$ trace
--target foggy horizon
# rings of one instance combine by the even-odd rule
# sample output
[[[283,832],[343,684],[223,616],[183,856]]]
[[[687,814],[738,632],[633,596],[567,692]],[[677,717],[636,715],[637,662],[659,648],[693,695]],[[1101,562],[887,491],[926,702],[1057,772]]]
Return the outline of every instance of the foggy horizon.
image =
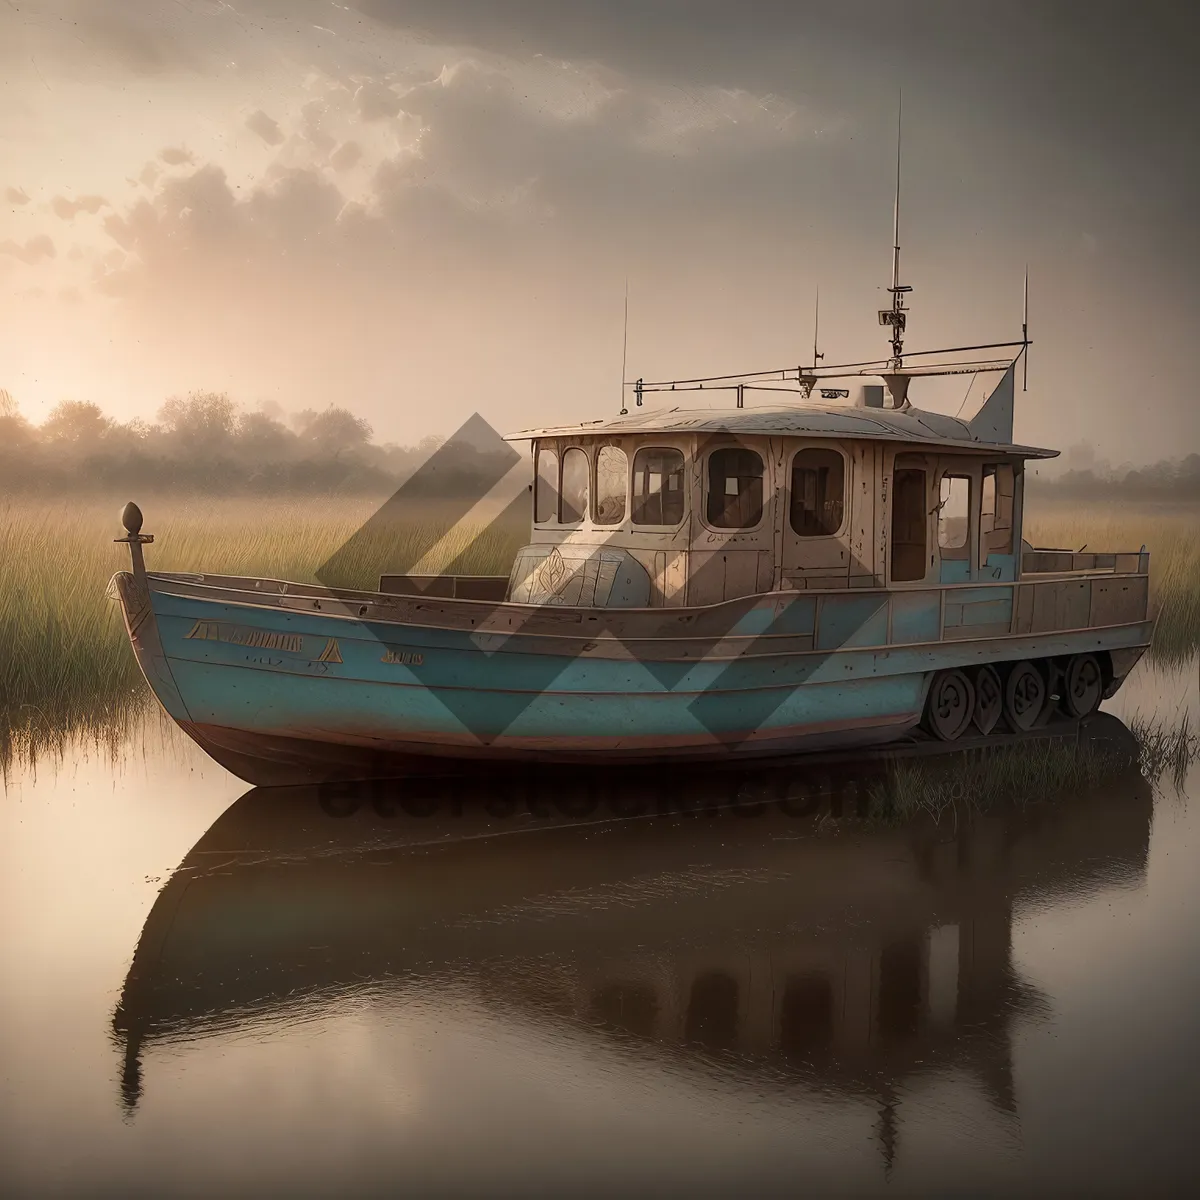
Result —
[[[1080,21],[1065,6],[913,4],[895,24],[882,4],[652,3],[631,20],[598,3],[435,4],[425,0],[128,3],[0,5],[5,160],[0,185],[0,381],[35,424],[65,399],[96,403],[116,420],[151,419],[170,394],[225,390],[244,407],[345,408],[369,421],[380,441],[407,445],[452,432],[475,411],[503,430],[617,414],[626,280],[629,290],[627,378],[687,376],[806,363],[812,355],[814,290],[820,289],[820,348],[828,364],[883,356],[886,332],[876,322],[889,280],[897,94],[905,96],[900,277],[913,288],[907,350],[1020,338],[1022,275],[1030,272],[1030,391],[1017,397],[1016,441],[1062,448],[1088,441],[1100,458],[1137,464],[1182,457],[1200,445],[1187,350],[1199,308],[1192,289],[1200,244],[1190,206],[1199,173],[1187,115],[1196,104],[1189,64],[1197,17],[1168,6],[1093,5]],[[964,398],[960,391],[913,388],[913,403],[953,413]]]

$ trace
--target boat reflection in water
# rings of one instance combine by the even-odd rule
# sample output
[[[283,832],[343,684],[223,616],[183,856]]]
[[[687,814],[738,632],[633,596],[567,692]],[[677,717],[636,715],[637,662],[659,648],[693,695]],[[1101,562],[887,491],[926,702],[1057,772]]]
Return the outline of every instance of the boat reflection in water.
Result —
[[[1049,1012],[1048,1002],[1015,973],[1011,956],[1013,908],[1144,876],[1152,807],[1150,787],[1132,770],[1083,795],[999,811],[964,822],[918,823],[894,830],[820,818],[861,809],[865,780],[829,777],[820,796],[784,774],[610,782],[603,793],[555,776],[531,775],[481,793],[479,784],[340,786],[251,790],[211,827],[164,887],[146,922],[113,1022],[124,1055],[123,1100],[133,1110],[142,1096],[142,1062],[157,1046],[243,1035],[364,998],[397,1010],[452,983],[495,1016],[573,1028],[577,1036],[622,1042],[644,1061],[693,1069],[752,1092],[855,1096],[874,1103],[885,1166],[895,1154],[898,1098],[916,1076],[953,1068],[975,1079],[1002,1120],[1015,1118],[1011,1034],[1018,1020]]]

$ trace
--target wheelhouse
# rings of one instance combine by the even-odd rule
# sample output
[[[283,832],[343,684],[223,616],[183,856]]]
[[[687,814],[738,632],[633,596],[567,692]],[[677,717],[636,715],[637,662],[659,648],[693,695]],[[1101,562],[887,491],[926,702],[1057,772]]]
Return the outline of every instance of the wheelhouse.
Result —
[[[1024,464],[1056,453],[987,437],[980,425],[911,408],[887,409],[871,405],[873,388],[864,387],[858,405],[810,405],[640,413],[603,423],[527,431],[534,457],[533,535],[514,563],[508,597],[517,602],[626,607],[703,606],[759,593],[815,589],[894,589],[1017,580],[1019,571]],[[1011,407],[1011,372],[997,390]]]

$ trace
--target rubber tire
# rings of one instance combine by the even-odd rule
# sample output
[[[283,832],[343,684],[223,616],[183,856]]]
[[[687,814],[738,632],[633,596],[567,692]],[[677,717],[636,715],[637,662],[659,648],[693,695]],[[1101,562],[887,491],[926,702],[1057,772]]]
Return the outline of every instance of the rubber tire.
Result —
[[[995,668],[986,664],[974,671],[975,702],[972,719],[976,729],[985,737],[995,729],[1003,714],[1004,700],[1004,689],[999,675]]]
[[[1103,698],[1104,680],[1099,661],[1091,654],[1083,654],[1072,657],[1063,675],[1061,691],[1061,702],[1063,710],[1069,717],[1082,718],[1092,715],[1098,709]]]
[[[1028,659],[1015,664],[1008,673],[1004,689],[1004,716],[1012,732],[1027,732],[1037,725],[1047,707],[1048,690],[1044,674]]]
[[[938,671],[931,683],[926,706],[925,727],[937,739],[946,742],[956,741],[971,723],[975,706],[975,688],[971,681],[960,669]]]

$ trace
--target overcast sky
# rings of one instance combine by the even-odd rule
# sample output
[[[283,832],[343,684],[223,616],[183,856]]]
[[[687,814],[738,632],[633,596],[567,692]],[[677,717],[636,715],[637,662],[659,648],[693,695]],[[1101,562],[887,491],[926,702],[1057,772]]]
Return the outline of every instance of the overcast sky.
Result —
[[[1018,440],[1065,446],[1086,438],[1114,461],[1136,461],[1200,450],[1191,347],[1199,322],[1197,6],[1173,3],[802,0],[359,0],[0,0],[0,381],[36,421],[62,398],[95,400],[120,417],[150,416],[170,393],[222,388],[249,407],[271,399],[289,409],[340,403],[369,418],[381,438],[406,442],[452,430],[476,410],[500,428],[611,415],[618,409],[625,279],[629,286],[628,376],[687,376],[799,363],[811,355],[814,289],[821,288],[821,348],[828,362],[875,358],[887,350],[875,311],[887,304],[897,92],[904,93],[903,278],[913,286],[910,349],[1018,338],[1024,265],[1029,262],[1032,349],[1029,393],[1018,400]],[[965,385],[927,395],[929,407],[957,410]]]

